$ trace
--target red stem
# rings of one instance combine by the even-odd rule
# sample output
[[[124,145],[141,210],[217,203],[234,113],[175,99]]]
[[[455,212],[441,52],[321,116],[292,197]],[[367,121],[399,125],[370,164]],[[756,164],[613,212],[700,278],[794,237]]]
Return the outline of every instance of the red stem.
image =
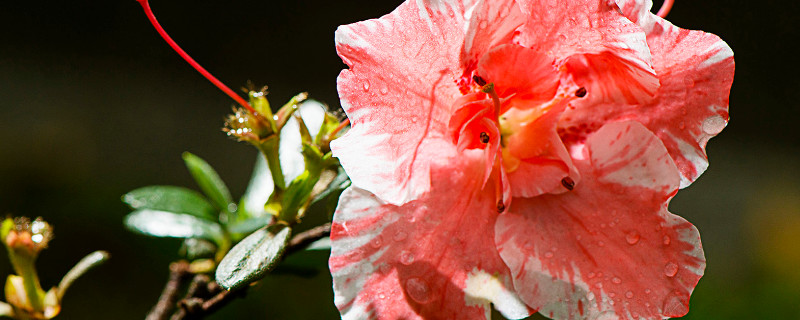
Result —
[[[674,0],[664,0],[663,4],[662,5],[657,14],[659,17],[664,18],[667,16],[673,6]]]
[[[182,49],[172,39],[160,25],[157,21],[153,13],[147,0],[136,0],[139,2],[148,18],[153,26],[161,36],[180,56],[209,81],[245,108],[252,113],[256,112],[249,104],[246,100],[241,97],[202,67]]]

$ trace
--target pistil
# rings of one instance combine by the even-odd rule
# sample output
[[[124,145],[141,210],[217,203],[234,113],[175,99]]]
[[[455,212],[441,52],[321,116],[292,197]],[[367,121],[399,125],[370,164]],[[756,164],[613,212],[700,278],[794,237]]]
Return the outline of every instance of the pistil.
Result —
[[[160,25],[156,19],[149,5],[148,0],[137,0],[140,4],[149,20],[153,26],[164,40],[188,63],[204,77],[238,103],[252,113],[256,113],[249,103],[215,77],[192,58],[181,48],[177,44],[166,32]]]

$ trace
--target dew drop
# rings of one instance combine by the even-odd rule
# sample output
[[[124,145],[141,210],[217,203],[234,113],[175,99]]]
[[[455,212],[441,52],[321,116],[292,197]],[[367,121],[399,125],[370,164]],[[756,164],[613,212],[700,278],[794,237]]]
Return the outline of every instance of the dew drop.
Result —
[[[370,243],[373,248],[377,248],[376,249],[381,247],[383,243],[382,241],[382,237],[379,235],[378,234]]]
[[[414,262],[414,258],[413,254],[407,251],[403,251],[400,255],[400,261],[402,264],[409,265],[413,263]]]
[[[417,121],[417,116],[412,116],[411,119],[412,123],[416,123]]]
[[[647,294],[650,294],[651,292],[651,290],[649,289],[645,289],[645,291],[643,291]]]
[[[583,238],[582,237],[581,235],[577,235],[576,238],[577,241],[579,241]]]
[[[598,246],[602,247],[604,246],[604,242],[602,241],[598,241],[597,244]]]
[[[615,276],[612,280],[612,282],[616,284],[620,284],[622,282],[620,278],[616,277]]]
[[[625,293],[625,297],[629,299],[633,298],[634,294],[632,291],[628,291]]]
[[[365,81],[363,84],[363,89],[364,91],[368,91],[370,87],[370,83],[369,81]]]
[[[381,86],[380,93],[385,95],[386,94],[388,93],[388,87],[384,86],[382,88]]]
[[[631,245],[634,245],[639,242],[640,238],[640,237],[639,233],[635,231],[632,231],[626,234],[626,242]]]
[[[553,253],[549,251],[544,254],[545,258],[549,258],[548,259],[553,257]]]
[[[587,300],[591,301],[595,299],[595,294],[592,292],[588,292],[587,297],[586,295]]]
[[[606,228],[607,225],[604,223],[603,223],[599,226],[602,228]]]
[[[480,30],[481,29],[485,29],[488,25],[487,21],[481,21],[479,25]]]
[[[677,273],[679,268],[678,265],[673,262],[670,262],[665,265],[664,272],[664,274],[668,277],[674,277]]]
[[[587,276],[589,279],[594,278],[596,274],[593,272],[589,272]]]
[[[685,122],[681,121],[680,123],[679,121],[679,127],[682,131],[683,130],[686,128]]]
[[[616,295],[616,293],[614,292],[609,292],[609,294],[608,294],[610,298],[614,298]]]
[[[393,237],[393,240],[397,241],[401,241],[406,239],[408,234],[402,231],[398,231]]]
[[[597,282],[596,284],[595,282],[595,287],[599,289],[603,287],[601,286],[603,286],[601,282]]]
[[[663,244],[665,245],[669,245],[671,242],[671,238],[669,236],[665,235],[663,238]]]
[[[426,282],[422,279],[414,277],[407,280],[406,283],[406,291],[410,298],[419,303],[425,303],[431,300],[431,292],[430,288]]]

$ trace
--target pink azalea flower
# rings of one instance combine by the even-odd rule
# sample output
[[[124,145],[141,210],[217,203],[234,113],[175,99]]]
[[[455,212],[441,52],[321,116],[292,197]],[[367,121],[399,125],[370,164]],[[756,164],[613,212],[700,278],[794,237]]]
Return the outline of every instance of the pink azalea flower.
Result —
[[[336,34],[337,51],[350,68],[342,72],[337,82],[342,102],[353,128],[331,146],[354,184],[344,192],[334,218],[330,267],[334,280],[335,303],[346,319],[460,319],[487,318],[491,304],[507,317],[520,318],[536,311],[555,319],[659,319],[687,314],[689,297],[704,270],[705,262],[697,228],[666,209],[678,189],[692,183],[707,167],[704,145],[726,125],[728,98],[734,67],[731,49],[713,34],[680,29],[650,12],[650,0],[496,0],[409,0],[385,17],[340,27]]]

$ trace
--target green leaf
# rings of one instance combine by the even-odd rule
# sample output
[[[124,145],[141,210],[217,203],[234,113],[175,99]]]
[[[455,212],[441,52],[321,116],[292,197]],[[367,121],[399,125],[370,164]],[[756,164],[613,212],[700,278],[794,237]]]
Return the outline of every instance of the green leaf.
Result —
[[[235,234],[247,235],[258,229],[262,228],[271,222],[274,216],[264,216],[262,217],[255,217],[229,224],[227,227],[227,229],[230,233]]]
[[[149,209],[154,210],[188,214],[214,221],[217,221],[216,214],[217,210],[198,192],[185,188],[173,186],[147,186],[131,191],[123,196],[122,200],[134,209]]]
[[[219,224],[201,219],[191,215],[145,209],[135,211],[125,217],[124,222],[127,227],[133,231],[156,237],[191,238],[202,238],[212,240],[219,244],[224,242],[223,230]]]
[[[343,169],[339,167],[337,176],[330,182],[326,189],[315,196],[310,205],[316,205],[318,204],[323,206],[322,210],[327,213],[328,216],[331,217],[338,204],[338,200],[342,192],[352,184],[349,178]]]
[[[317,250],[330,250],[331,248],[331,242],[330,237],[324,237],[308,245],[304,250],[314,251]]]
[[[276,266],[287,246],[291,235],[291,228],[284,225],[275,225],[257,231],[244,239],[231,249],[218,265],[215,276],[217,283],[226,289],[230,290],[242,287],[261,278]]]
[[[240,200],[240,213],[237,219],[246,219],[254,217],[262,217],[267,215],[264,207],[269,197],[273,192],[275,186],[272,180],[270,171],[268,167],[267,162],[263,154],[259,152],[256,161],[249,184],[244,194]]]
[[[190,172],[201,189],[219,210],[229,211],[229,205],[234,202],[227,187],[216,172],[207,162],[195,155],[185,151],[182,156],[185,163]]]

